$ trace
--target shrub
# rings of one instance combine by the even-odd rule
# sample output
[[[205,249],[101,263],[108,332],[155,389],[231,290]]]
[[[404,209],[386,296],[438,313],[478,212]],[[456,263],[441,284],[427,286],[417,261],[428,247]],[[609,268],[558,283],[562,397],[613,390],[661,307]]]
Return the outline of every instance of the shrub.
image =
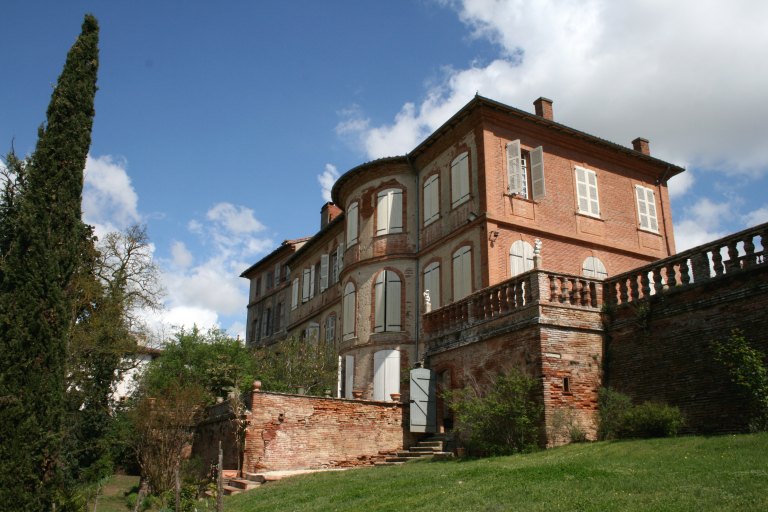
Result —
[[[735,328],[726,342],[715,341],[711,345],[715,360],[724,366],[730,378],[731,382],[737,386],[748,403],[750,412],[749,427],[751,431],[759,431],[768,430],[768,369],[765,364],[763,353],[751,346],[741,330]]]
[[[469,452],[475,455],[503,455],[531,450],[537,446],[539,438],[539,426],[542,414],[542,408],[535,398],[535,394],[539,387],[538,381],[515,370],[498,375],[489,387],[482,388],[475,383],[460,390],[445,393],[446,399],[455,413],[457,431],[461,442],[465,444]]]
[[[607,388],[601,388],[599,392],[599,423],[598,435],[600,439],[667,437],[676,435],[683,424],[683,418],[679,408],[656,402],[645,402],[639,405],[633,405],[630,398],[623,394]]]

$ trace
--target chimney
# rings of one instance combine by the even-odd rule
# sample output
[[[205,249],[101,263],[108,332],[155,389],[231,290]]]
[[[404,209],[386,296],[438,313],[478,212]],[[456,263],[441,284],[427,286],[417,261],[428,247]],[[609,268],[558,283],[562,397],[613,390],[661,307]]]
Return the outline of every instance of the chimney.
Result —
[[[341,210],[335,204],[331,202],[326,202],[321,209],[321,229],[323,229],[341,213]]]
[[[649,140],[639,137],[632,141],[633,149],[636,151],[641,153],[645,155],[650,155]]]
[[[541,97],[534,101],[535,111],[536,115],[548,120],[553,120],[553,113],[552,100],[544,97]]]

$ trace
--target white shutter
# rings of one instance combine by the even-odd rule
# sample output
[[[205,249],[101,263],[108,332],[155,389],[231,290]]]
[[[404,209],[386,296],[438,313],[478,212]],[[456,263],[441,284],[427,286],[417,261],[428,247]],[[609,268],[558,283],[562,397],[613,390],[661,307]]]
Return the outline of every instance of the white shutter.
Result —
[[[338,247],[337,248],[337,259],[336,257],[337,270],[336,275],[338,280],[340,273],[343,267],[344,247],[344,243],[340,243]]]
[[[471,293],[471,249],[466,246],[456,251],[453,256],[453,283],[454,295],[453,300],[457,301],[465,297]]]
[[[328,288],[329,278],[329,254],[322,254],[320,262],[321,262],[320,269],[320,292],[324,291]]]
[[[655,205],[655,196],[654,191],[648,188],[636,185],[636,194],[640,226],[641,228],[657,232],[658,230],[658,224]]]
[[[518,240],[511,245],[510,252],[510,269],[511,277],[521,274],[533,268],[533,249],[532,245],[524,241]]]
[[[348,207],[346,221],[347,219],[347,231],[346,235],[347,241],[347,246],[349,247],[357,243],[358,233],[358,202],[354,202]]]
[[[298,304],[299,286],[299,280],[300,279],[296,278],[293,280],[292,287],[292,310],[297,308]]]
[[[506,144],[507,157],[508,191],[511,194],[517,194],[525,197],[525,182],[526,178],[523,172],[522,165],[522,159],[519,139]]]
[[[391,401],[390,393],[400,393],[400,380],[399,376],[400,372],[400,354],[398,350],[382,350],[374,353],[374,400],[381,401]]]
[[[600,216],[598,197],[597,184],[596,177],[596,173],[592,171],[587,171],[587,178],[589,190],[590,210],[589,210],[593,215]]]
[[[307,302],[311,296],[310,292],[311,280],[311,271],[308,267],[302,270],[302,303]]]
[[[607,271],[602,261],[596,257],[590,256],[585,259],[583,263],[582,274],[584,277],[596,279],[603,279],[607,278]]]
[[[431,305],[433,310],[440,307],[440,266],[438,262],[434,262],[427,266],[424,272],[424,289],[429,291]]]
[[[377,210],[376,235],[381,235],[389,232],[389,198],[387,192],[385,191],[379,193],[377,197]]]
[[[316,293],[315,286],[316,273],[316,269],[315,265],[312,265],[309,270],[310,270],[310,278],[309,280],[310,284],[309,297],[311,298],[315,296],[315,291]]]
[[[580,212],[595,216],[600,216],[596,172],[579,167],[575,168],[576,173],[578,204]]]
[[[354,384],[354,371],[355,367],[354,360],[355,359],[353,355],[345,355],[345,367],[344,390],[344,398],[348,398],[350,399],[353,397],[352,392]]]
[[[374,332],[381,332],[385,330],[386,321],[385,316],[385,294],[386,284],[385,276],[387,272],[385,271],[379,273],[375,282],[374,289],[375,304],[374,305]]]
[[[354,285],[351,282],[346,284],[343,301],[343,334],[344,340],[355,336],[355,311],[356,293]]]
[[[469,198],[469,183],[468,154],[464,152],[452,162],[451,169],[451,185],[452,207],[458,206]]]
[[[541,145],[530,152],[531,166],[532,195],[532,199],[537,200],[545,196],[546,193],[544,176],[543,153],[543,149]]]
[[[440,207],[439,186],[439,174],[434,174],[425,182],[424,189],[424,225],[427,225],[433,222],[439,218]]]
[[[389,233],[399,233],[403,231],[403,227],[402,212],[403,208],[402,203],[402,196],[403,198],[402,190],[396,189],[389,191]]]
[[[386,284],[386,320],[385,329],[388,331],[401,331],[401,282],[399,277],[395,272],[387,271]]]

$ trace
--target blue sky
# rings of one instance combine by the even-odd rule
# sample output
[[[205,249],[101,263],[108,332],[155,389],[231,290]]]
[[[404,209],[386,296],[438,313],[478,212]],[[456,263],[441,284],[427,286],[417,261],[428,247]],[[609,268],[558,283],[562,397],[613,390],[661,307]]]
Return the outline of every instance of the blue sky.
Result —
[[[238,274],[283,240],[313,234],[317,229],[325,190],[338,174],[372,158],[406,153],[477,93],[529,111],[539,95],[553,99],[556,121],[624,145],[639,135],[650,140],[652,154],[689,169],[670,183],[678,251],[768,219],[767,67],[763,65],[768,47],[768,3],[758,0],[715,1],[487,0],[292,1],[280,2],[6,0],[0,56],[0,154],[14,145],[18,154],[31,153],[55,82],[86,11],[95,14],[101,25],[99,89],[84,199],[84,217],[102,233],[136,222],[146,223],[167,292],[165,313],[150,318],[164,336],[177,324],[217,325],[237,335],[244,331],[247,284]]]

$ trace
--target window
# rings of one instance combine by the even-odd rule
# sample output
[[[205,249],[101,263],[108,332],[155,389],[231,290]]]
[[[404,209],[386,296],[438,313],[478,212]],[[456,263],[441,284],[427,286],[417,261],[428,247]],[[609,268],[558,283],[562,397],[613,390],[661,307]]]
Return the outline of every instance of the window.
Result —
[[[325,342],[330,345],[334,344],[335,340],[335,335],[336,315],[330,315],[326,318],[325,327]]]
[[[348,339],[355,336],[356,297],[356,292],[354,283],[350,282],[345,286],[343,300],[343,338]]]
[[[344,357],[343,380],[342,378],[343,385],[342,396],[349,399],[353,398],[354,375],[355,363],[355,359],[353,355],[347,355]]]
[[[319,334],[320,328],[319,324],[315,322],[311,322],[304,331],[305,341],[309,342],[316,345],[319,339]]]
[[[262,325],[264,330],[263,335],[265,337],[272,335],[272,321],[271,308],[266,308],[263,313]]]
[[[274,322],[274,331],[277,332],[280,330],[282,321],[283,309],[283,302],[278,302],[276,308]]]
[[[402,190],[398,189],[388,189],[378,193],[377,198],[377,223],[376,236],[395,233],[401,233],[403,230],[402,217]]]
[[[601,260],[595,257],[590,256],[585,259],[583,263],[582,270],[582,274],[584,277],[598,279],[605,279],[608,275],[605,267]]]
[[[576,177],[578,201],[578,208],[580,213],[598,217],[600,216],[597,182],[595,172],[581,167],[575,167]]]
[[[320,261],[313,266],[311,268],[311,279],[312,283],[311,285],[310,296],[313,297],[320,292],[321,270]]]
[[[382,350],[374,353],[374,394],[373,399],[379,401],[391,401],[390,393],[400,393],[400,352],[397,350]]]
[[[469,200],[469,168],[468,153],[464,152],[453,160],[451,167],[451,188],[452,208],[457,206]]]
[[[255,292],[254,296],[257,297],[261,295],[262,289],[261,291],[262,283],[261,277],[260,277],[256,279]]]
[[[423,192],[424,196],[423,202],[424,206],[424,224],[425,226],[430,224],[438,219],[440,214],[439,179],[439,174],[434,174],[427,179],[424,184],[424,188]]]
[[[635,186],[640,228],[643,229],[658,232],[658,224],[656,212],[655,195],[653,190],[642,186],[637,185]]]
[[[347,219],[347,229],[346,233],[347,247],[350,247],[358,242],[358,203],[353,201],[349,206],[347,210],[346,221]]]
[[[307,302],[311,297],[312,277],[313,277],[312,273],[313,268],[305,268],[302,272],[302,303]]]
[[[543,148],[539,146],[530,152],[521,150],[520,141],[516,140],[508,143],[506,147],[507,155],[508,192],[524,198],[538,199],[545,195],[545,189],[543,159]]]
[[[375,295],[375,321],[374,332],[395,331],[401,331],[401,313],[400,309],[401,299],[401,282],[399,277],[394,271],[386,270],[378,274],[374,287]]]
[[[291,309],[294,310],[298,307],[299,287],[299,279],[295,278],[292,283],[292,294]]]
[[[424,271],[424,290],[429,292],[430,300],[433,309],[440,308],[440,266],[439,262],[433,262],[426,267]]]
[[[279,285],[281,277],[281,266],[279,263],[275,265],[274,274],[274,282],[275,286]]]
[[[337,263],[338,259],[337,252],[335,251],[329,255],[328,264],[328,286],[329,286],[337,282],[338,278],[338,272]]]
[[[471,250],[470,246],[464,246],[457,250],[453,255],[453,300],[457,301],[465,297],[471,293],[472,289]]]
[[[510,249],[510,273],[511,277],[521,274],[532,269],[533,267],[533,246],[527,242],[520,240],[513,243]]]

